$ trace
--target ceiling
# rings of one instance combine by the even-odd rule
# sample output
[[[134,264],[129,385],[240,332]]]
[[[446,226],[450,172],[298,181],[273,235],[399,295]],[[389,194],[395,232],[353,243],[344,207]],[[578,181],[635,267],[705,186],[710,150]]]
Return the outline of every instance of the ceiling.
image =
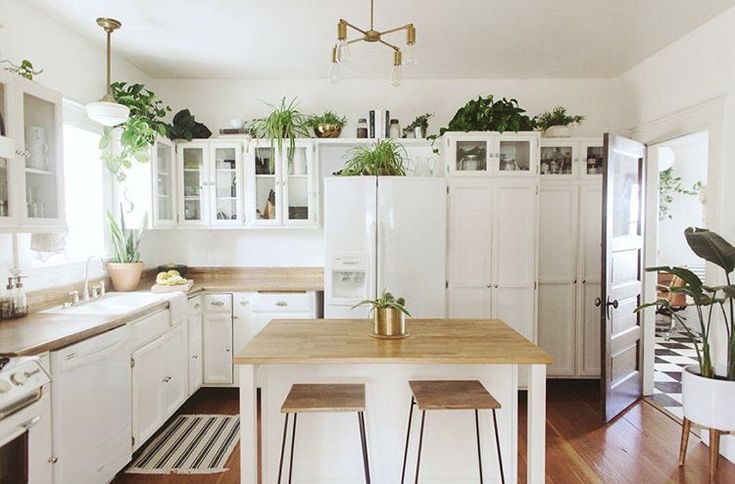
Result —
[[[735,0],[376,0],[375,28],[379,31],[413,21],[417,29],[417,49],[419,64],[409,77],[432,78],[606,78],[618,75],[731,6]],[[369,22],[369,0],[64,0],[31,0],[34,4],[80,33],[102,41],[104,33],[94,23],[97,16],[111,16],[123,22],[123,29],[114,35],[113,50],[154,78],[218,78],[309,79],[326,77],[339,17],[365,28]],[[359,43],[353,49],[353,62],[344,68],[344,78],[387,78],[393,59],[388,49],[376,44]],[[403,44],[405,37],[397,33],[390,39]]]

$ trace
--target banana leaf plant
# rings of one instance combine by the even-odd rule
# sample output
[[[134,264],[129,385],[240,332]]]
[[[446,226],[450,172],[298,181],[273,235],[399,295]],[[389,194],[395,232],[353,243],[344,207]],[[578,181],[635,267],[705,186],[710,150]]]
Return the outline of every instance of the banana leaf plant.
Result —
[[[724,272],[726,285],[707,286],[697,275],[687,268],[681,267],[662,266],[646,268],[647,272],[657,272],[674,275],[685,282],[681,285],[668,288],[671,293],[687,295],[693,302],[697,316],[694,325],[672,310],[668,300],[662,299],[639,306],[636,311],[651,307],[668,309],[674,319],[681,324],[694,343],[701,376],[708,378],[724,378],[731,381],[735,380],[735,288],[730,277],[735,269],[735,247],[715,232],[700,228],[689,228],[685,230],[685,237],[689,246],[695,254],[703,259],[720,267]],[[711,329],[718,320],[724,325],[727,337],[727,359],[725,376],[716,374],[711,354]]]
[[[377,309],[387,309],[389,308],[396,309],[410,317],[412,316],[405,306],[405,299],[401,297],[396,298],[385,288],[380,297],[370,300],[364,300],[352,307],[352,309],[365,305],[371,305],[371,313]]]

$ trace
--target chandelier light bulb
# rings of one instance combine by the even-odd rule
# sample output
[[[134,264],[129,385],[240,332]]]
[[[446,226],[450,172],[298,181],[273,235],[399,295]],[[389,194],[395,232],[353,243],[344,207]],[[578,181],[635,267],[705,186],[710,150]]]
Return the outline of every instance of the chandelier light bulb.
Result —
[[[390,84],[395,87],[397,87],[401,85],[403,81],[403,76],[402,69],[401,65],[395,65],[392,69],[390,79]]]
[[[407,67],[416,67],[418,64],[418,58],[417,60],[415,45],[413,44],[409,44],[405,47],[404,52],[405,52],[403,62]]]
[[[341,68],[339,63],[332,62],[330,66],[328,75],[328,79],[330,83],[334,84],[338,83],[341,79]]]
[[[344,64],[348,64],[351,60],[351,49],[349,45],[346,40],[339,40],[337,48],[337,58],[338,62]]]

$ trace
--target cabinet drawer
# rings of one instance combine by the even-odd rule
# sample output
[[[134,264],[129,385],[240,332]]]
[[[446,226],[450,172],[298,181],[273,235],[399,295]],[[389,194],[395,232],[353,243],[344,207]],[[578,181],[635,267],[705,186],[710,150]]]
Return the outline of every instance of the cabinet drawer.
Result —
[[[232,295],[228,294],[207,294],[202,297],[204,312],[209,313],[230,313],[232,310]]]
[[[254,310],[257,312],[267,312],[271,313],[278,312],[313,312],[315,307],[315,294],[310,292],[304,293],[257,293],[255,296]]]
[[[196,296],[188,299],[188,310],[190,316],[197,316],[201,315],[202,311],[202,296]]]
[[[163,334],[170,329],[170,314],[168,308],[149,316],[137,320],[130,323],[131,331],[131,348],[134,350],[153,340]]]

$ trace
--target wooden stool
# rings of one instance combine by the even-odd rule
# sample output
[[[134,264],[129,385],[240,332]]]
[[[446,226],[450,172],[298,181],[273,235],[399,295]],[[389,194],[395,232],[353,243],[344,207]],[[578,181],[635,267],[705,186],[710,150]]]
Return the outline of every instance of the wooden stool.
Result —
[[[286,414],[284,426],[279,466],[278,484],[280,484],[281,480],[289,414],[293,414],[293,420],[289,467],[289,484],[292,478],[294,448],[297,417],[298,413],[331,412],[357,412],[361,441],[365,480],[366,484],[371,484],[369,467],[364,414],[365,406],[365,384],[293,384],[281,408],[281,412]]]
[[[457,381],[450,380],[448,381],[409,381],[412,394],[407,431],[401,480],[401,484],[404,482],[413,410],[415,404],[422,411],[415,479],[418,484],[420,467],[425,418],[427,410],[474,410],[480,482],[483,483],[483,474],[482,467],[478,409],[492,409],[494,430],[501,478],[501,483],[505,484],[496,413],[501,406],[478,380]]]

